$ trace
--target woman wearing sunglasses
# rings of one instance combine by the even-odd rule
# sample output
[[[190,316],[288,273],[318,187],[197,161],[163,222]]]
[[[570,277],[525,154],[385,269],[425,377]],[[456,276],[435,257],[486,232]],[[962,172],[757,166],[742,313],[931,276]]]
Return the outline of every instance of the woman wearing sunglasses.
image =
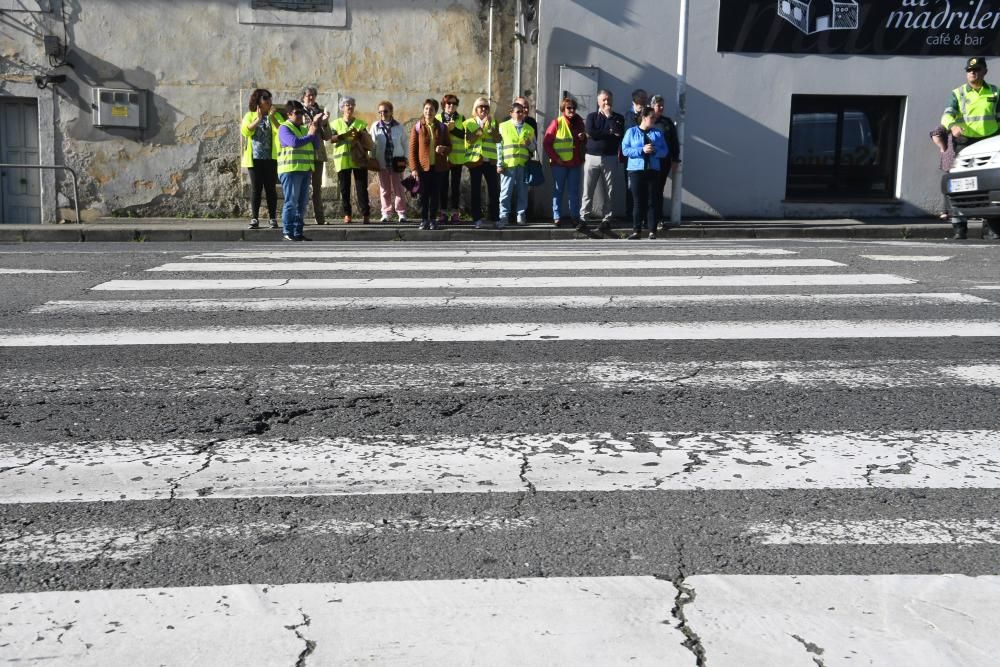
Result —
[[[250,178],[251,206],[251,218],[249,229],[259,229],[259,214],[262,190],[266,197],[270,228],[275,229],[279,226],[276,219],[276,202],[277,160],[279,148],[278,133],[279,126],[285,121],[285,117],[273,107],[271,93],[265,89],[256,89],[249,95],[248,110],[241,123],[241,134],[244,140],[244,149],[242,155],[241,166],[247,169]]]

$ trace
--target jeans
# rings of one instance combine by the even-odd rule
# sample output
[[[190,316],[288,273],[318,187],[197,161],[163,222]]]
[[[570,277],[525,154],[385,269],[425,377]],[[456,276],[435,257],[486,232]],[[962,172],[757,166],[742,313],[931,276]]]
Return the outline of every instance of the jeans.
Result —
[[[269,219],[276,220],[276,207],[277,199],[276,192],[277,170],[277,161],[270,159],[253,159],[253,167],[248,167],[248,173],[250,177],[251,191],[251,219],[258,219],[261,202],[262,189],[266,197]]]
[[[282,222],[285,235],[293,238],[302,237],[304,224],[303,215],[308,204],[310,191],[310,184],[312,177],[312,172],[299,171],[279,174],[279,179],[282,185],[284,200],[282,211]]]
[[[580,188],[582,177],[582,166],[569,167],[552,164],[551,169],[553,180],[552,211],[553,219],[557,221],[563,217],[561,206],[564,193],[567,199],[567,210],[569,218],[578,219],[580,210]]]
[[[523,218],[527,210],[528,188],[525,182],[525,168],[523,164],[515,167],[506,167],[500,175],[500,188],[499,219],[500,223],[507,223],[513,200],[518,220]]]
[[[483,212],[481,186],[482,180],[486,180],[488,202],[487,207],[489,217],[485,219],[494,222],[499,221],[499,175],[496,171],[496,163],[483,161],[479,166],[469,167],[471,191],[471,213],[475,221],[483,220]]]
[[[657,222],[657,217],[655,209],[656,199],[652,194],[658,182],[658,170],[644,170],[642,171],[628,171],[630,191],[632,195],[633,209],[632,227],[634,232],[641,232],[643,219],[645,218],[648,230],[652,232],[656,232]]]

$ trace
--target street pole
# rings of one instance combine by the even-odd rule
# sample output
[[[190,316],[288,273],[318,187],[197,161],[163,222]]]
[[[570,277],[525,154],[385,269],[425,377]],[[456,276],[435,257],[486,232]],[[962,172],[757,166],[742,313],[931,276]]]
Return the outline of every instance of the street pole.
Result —
[[[681,158],[684,154],[686,105],[686,73],[687,51],[688,13],[689,0],[681,0],[678,37],[676,102],[677,106],[676,126]],[[677,226],[681,224],[683,183],[683,162],[679,162],[671,178],[671,202],[672,206],[671,215],[671,226]]]

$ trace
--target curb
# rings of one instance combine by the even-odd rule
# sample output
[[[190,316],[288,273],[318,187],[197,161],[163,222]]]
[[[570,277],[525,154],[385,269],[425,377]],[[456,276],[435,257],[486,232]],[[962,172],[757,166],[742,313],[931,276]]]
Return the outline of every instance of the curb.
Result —
[[[262,229],[256,230],[208,225],[166,226],[123,225],[119,223],[76,225],[0,225],[0,243],[50,242],[67,243],[92,242],[254,242],[281,243],[281,230]],[[846,226],[740,226],[700,225],[695,223],[657,233],[660,240],[679,239],[863,239],[884,240],[927,239],[942,240],[951,238],[951,225],[936,223],[904,225],[861,224]],[[308,225],[305,230],[308,237],[315,241],[391,242],[447,241],[584,240],[588,238],[570,229],[561,229],[539,224],[525,227],[509,226],[502,230],[476,230],[469,226],[458,226],[435,231],[419,230],[413,226]],[[981,224],[969,223],[970,240],[978,240],[981,235]],[[614,230],[622,240],[628,234],[629,228],[619,227]]]

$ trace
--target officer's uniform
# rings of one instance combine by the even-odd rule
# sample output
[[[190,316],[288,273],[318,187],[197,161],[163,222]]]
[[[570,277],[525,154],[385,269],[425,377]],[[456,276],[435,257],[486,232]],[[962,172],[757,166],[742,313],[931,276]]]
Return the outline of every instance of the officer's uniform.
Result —
[[[998,101],[1000,89],[984,81],[982,86],[977,90],[967,83],[953,90],[941,120],[941,124],[950,131],[956,126],[962,127],[963,134],[953,138],[956,151],[983,139],[1000,134],[1000,105]],[[953,216],[951,220],[955,233],[955,239],[964,239],[967,235],[967,220],[963,217]],[[967,60],[965,68],[967,73],[979,67],[986,71],[986,59],[981,57],[972,57]]]

